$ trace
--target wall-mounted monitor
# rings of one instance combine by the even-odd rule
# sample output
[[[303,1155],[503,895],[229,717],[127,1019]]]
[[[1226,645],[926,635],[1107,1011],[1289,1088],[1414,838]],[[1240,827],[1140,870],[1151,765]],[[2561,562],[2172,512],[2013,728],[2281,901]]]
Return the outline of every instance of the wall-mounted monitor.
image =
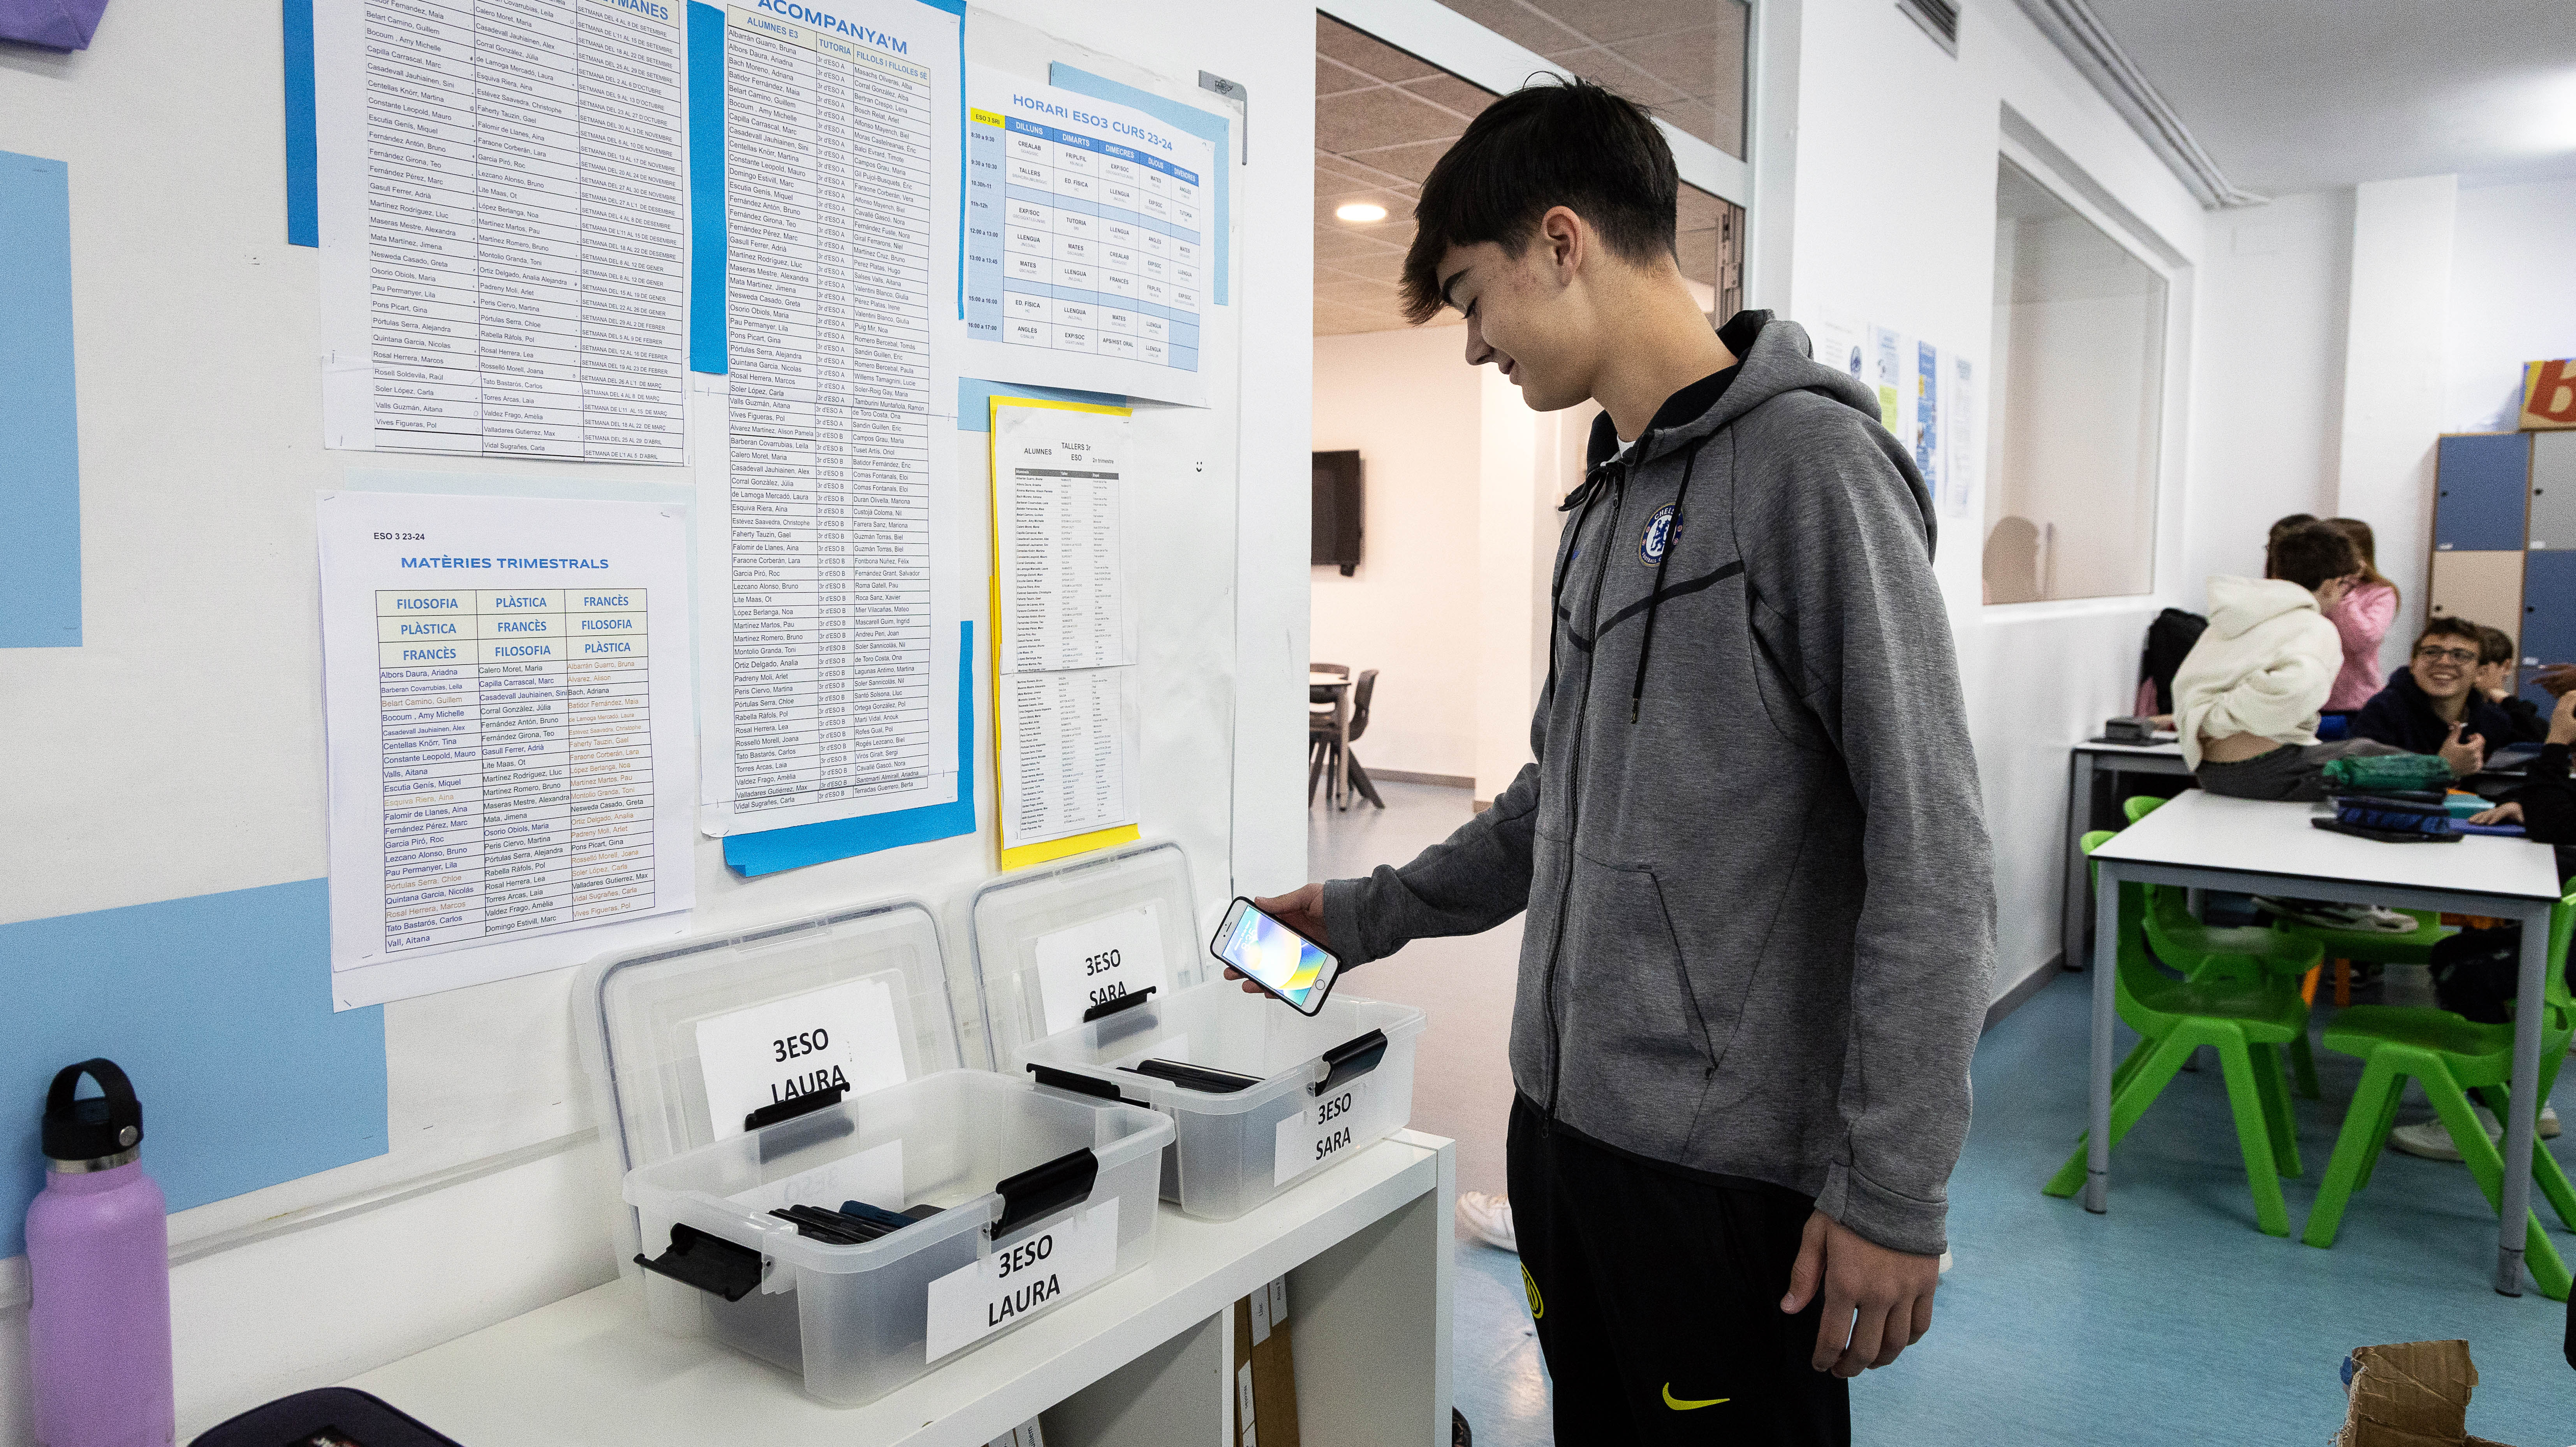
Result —
[[[1312,564],[1337,565],[1343,577],[1353,575],[1362,555],[1363,525],[1363,467],[1359,451],[1313,452],[1312,533]]]

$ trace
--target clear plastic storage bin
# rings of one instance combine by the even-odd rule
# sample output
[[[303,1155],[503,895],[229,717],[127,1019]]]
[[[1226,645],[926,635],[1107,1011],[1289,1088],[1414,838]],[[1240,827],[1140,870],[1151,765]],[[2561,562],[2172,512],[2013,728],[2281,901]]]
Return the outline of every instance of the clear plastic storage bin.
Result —
[[[711,1337],[800,1375],[811,1395],[855,1406],[1147,1259],[1155,1236],[1157,1161],[1173,1127],[1149,1108],[1035,1087],[1029,1080],[964,1069],[936,924],[920,904],[900,901],[611,957],[587,966],[575,985],[576,1031],[624,1177],[620,1262],[643,1276],[652,1321],[675,1334]],[[772,1213],[800,1207],[802,1222]]]
[[[1159,1194],[1196,1218],[1223,1220],[1238,1216],[1309,1174],[1351,1155],[1409,1123],[1422,1010],[1334,994],[1314,1018],[1226,982],[1194,923],[1187,863],[1176,845],[1147,844],[1064,868],[1007,877],[979,889],[971,909],[978,980],[993,1057],[1004,1072],[1026,1070],[1046,1085],[1151,1106],[1172,1118],[1177,1132],[1163,1163]],[[1243,1077],[1241,1089],[1195,1090],[1131,1068],[1158,1060]],[[1139,970],[1130,956],[1137,941],[1151,938],[1152,969]],[[1111,950],[1120,954],[1112,970],[1090,974]],[[1092,980],[1127,986],[1113,994]]]
[[[1148,1260],[1155,1242],[1157,1163],[1174,1125],[1149,1109],[1044,1089],[986,1072],[954,1069],[699,1148],[627,1176],[624,1196],[638,1211],[648,1252],[647,1307],[655,1326],[678,1335],[708,1336],[800,1375],[808,1393],[837,1405],[863,1405],[917,1377],[935,1363],[1003,1333]],[[811,1238],[772,1205],[838,1201],[846,1192],[890,1210],[940,1208],[894,1233],[852,1245]]]

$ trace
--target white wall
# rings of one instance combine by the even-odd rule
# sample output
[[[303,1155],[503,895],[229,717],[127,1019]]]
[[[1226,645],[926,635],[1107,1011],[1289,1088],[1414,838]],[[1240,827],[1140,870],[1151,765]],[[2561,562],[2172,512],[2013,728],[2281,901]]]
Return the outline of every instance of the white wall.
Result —
[[[1353,750],[1371,769],[1468,778],[1476,772],[1481,371],[1463,365],[1464,327],[1450,326],[1314,338],[1313,450],[1359,450],[1365,470],[1364,559],[1350,578],[1331,566],[1311,567],[1311,656],[1379,672],[1366,736]]]
[[[2205,611],[2205,579],[2214,574],[2260,576],[2263,542],[2274,519],[2296,513],[2332,515],[2339,465],[2352,204],[2350,190],[2279,197],[2270,206],[2212,216],[2202,266],[2201,342],[2193,379],[2194,422],[2188,472],[2191,488],[2182,565],[2172,588],[2192,611]]]
[[[2182,262],[2180,318],[2166,342],[2175,373],[2192,351],[2190,265],[2202,247],[2203,215],[2182,186],[2018,11],[2007,5],[1965,6],[1955,61],[1885,0],[1800,0],[1793,128],[1798,170],[1791,202],[1788,313],[1863,316],[1985,358],[1990,333],[1997,166],[2006,105],[2155,237],[2159,254]],[[2156,593],[2143,598],[1984,609],[1980,603],[1981,497],[1960,518],[1945,518],[1936,568],[1949,603],[1996,852],[1999,925],[1998,993],[2050,964],[2057,954],[2067,747],[2129,704],[2144,625],[2176,589],[2186,507],[2168,508],[2158,524]],[[2178,495],[2187,447],[2188,392],[2176,387],[2166,406],[2160,487]],[[1761,146],[1782,126],[1767,110]],[[1776,66],[1779,52],[1766,42],[1761,55]],[[1757,236],[1778,220],[1757,218]]]
[[[119,0],[89,52],[64,57],[0,46],[0,106],[12,148],[71,162],[91,647],[12,651],[0,693],[49,705],[0,711],[12,788],[0,791],[0,920],[39,917],[314,877],[324,861],[310,493],[356,467],[404,464],[319,451],[315,253],[283,245],[279,32],[274,9]],[[614,1199],[588,1103],[571,1060],[567,970],[386,1009],[397,1153],[440,1111],[428,1095],[512,1092],[531,1136],[555,1138],[513,1167],[411,1194],[365,1162],[179,1214],[180,1240],[248,1227],[261,1237],[173,1270],[180,1429],[184,1438],[254,1403],[347,1376],[606,1279],[614,1269],[607,1228]],[[1272,892],[1305,879],[1300,736],[1307,623],[1305,447],[1312,357],[1306,346],[1249,345],[1212,371],[1243,421],[1204,479],[1236,492],[1235,574],[1207,586],[1204,606],[1236,622],[1234,688],[1214,677],[1205,714],[1235,718],[1233,791],[1214,787],[1218,842],[1201,860],[1200,891]],[[1201,66],[1243,83],[1266,109],[1231,183],[1238,230],[1235,303],[1245,338],[1302,338],[1310,320],[1313,12],[1293,6],[1215,9],[1178,0],[992,0],[971,14],[1118,47],[1113,57],[1067,42],[1057,53],[1120,78],[1167,77],[1189,94]],[[945,890],[990,862],[984,839],[962,839],[835,863],[749,886],[699,846],[701,926],[753,925],[827,902]],[[0,1447],[30,1443],[24,1305],[0,1306]],[[193,772],[159,743],[169,719],[119,701],[148,675],[150,700],[185,696],[192,730],[225,767]],[[462,1042],[441,1012],[468,994],[511,1025]],[[101,749],[165,766],[116,776],[60,765]],[[482,1078],[474,1051],[525,1053],[503,1087]],[[176,645],[243,615],[263,622],[208,649]],[[98,821],[149,817],[160,834],[153,849]],[[405,1061],[444,1067],[434,1082],[405,1079]],[[633,481],[644,469],[601,469],[581,481]],[[0,1302],[24,1278],[0,1262]],[[198,594],[221,600],[214,611],[172,604]],[[58,797],[60,779],[88,780],[77,797]],[[545,464],[491,466],[526,479]]]
[[[2482,185],[2464,176],[2456,199],[2442,429],[2446,431],[2501,431],[2515,428],[2523,362],[2576,356],[2576,204],[2576,178],[2509,185]]]
[[[2445,372],[2441,339],[2446,335],[2452,276],[2456,177],[2438,176],[2363,183],[2354,194],[2344,385],[2334,512],[2369,522],[2375,534],[2377,566],[2408,601],[2383,639],[2380,662],[2384,672],[2403,667],[2428,589],[2435,437],[2443,430]]]

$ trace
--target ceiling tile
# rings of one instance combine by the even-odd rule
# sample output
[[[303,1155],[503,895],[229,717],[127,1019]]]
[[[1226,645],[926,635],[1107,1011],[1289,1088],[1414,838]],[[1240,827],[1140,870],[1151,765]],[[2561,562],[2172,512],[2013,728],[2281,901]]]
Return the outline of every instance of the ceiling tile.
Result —
[[[1609,47],[1621,57],[1689,96],[1705,96],[1715,93],[1718,46],[1714,28],[1704,27],[1672,35],[1625,42]]]
[[[1652,111],[1659,118],[1688,134],[1714,145],[1721,145],[1719,113],[1713,102],[1697,99],[1685,99],[1653,106]]]
[[[1684,92],[1640,69],[1615,51],[1597,47],[1570,51],[1547,57],[1582,78],[1594,81],[1631,100],[1651,108],[1686,99]]]
[[[1464,128],[1457,118],[1403,91],[1389,89],[1358,92],[1319,99],[1316,109],[1316,146],[1331,153],[1348,153],[1404,143],[1455,137]]]
[[[1498,98],[1492,92],[1452,76],[1442,75],[1407,83],[1403,88],[1407,91],[1471,119]]]
[[[1444,6],[1529,49],[1542,54],[1582,42],[1563,27],[1516,0],[1440,0]]]
[[[1344,258],[1401,253],[1403,236],[1385,237],[1368,235],[1361,229],[1330,219],[1330,212],[1325,212],[1319,217],[1315,232],[1314,254],[1318,262],[1336,262]]]
[[[1360,153],[1359,158],[1378,168],[1418,183],[1426,180],[1433,166],[1455,144],[1451,139],[1439,140]]]
[[[1719,0],[1533,0],[1537,7],[1561,24],[1600,44],[1646,36],[1666,34],[1710,24]]]
[[[1344,24],[1319,14],[1316,28],[1318,53],[1370,77],[1391,83],[1421,78],[1441,73],[1439,69]]]
[[[1401,279],[1403,257],[1400,252],[1391,252],[1336,260],[1330,264],[1332,270],[1363,279],[1392,285]],[[1319,275],[1323,268],[1318,266]]]
[[[1718,247],[1720,233],[1714,229],[1682,231],[1676,238],[1676,252],[1682,274],[1689,279],[1714,286],[1716,282]]]
[[[1316,60],[1316,89],[1319,97],[1354,90],[1372,88],[1380,84],[1376,80],[1357,71],[1329,60],[1319,54]]]

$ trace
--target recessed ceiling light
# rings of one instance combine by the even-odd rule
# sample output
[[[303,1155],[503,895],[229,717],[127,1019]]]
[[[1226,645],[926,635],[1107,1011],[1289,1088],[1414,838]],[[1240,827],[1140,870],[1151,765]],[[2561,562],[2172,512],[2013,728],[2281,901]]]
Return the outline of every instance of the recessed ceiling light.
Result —
[[[1336,209],[1335,216],[1344,222],[1357,223],[1373,223],[1383,221],[1388,215],[1386,208],[1378,204],[1365,202],[1344,203]]]

